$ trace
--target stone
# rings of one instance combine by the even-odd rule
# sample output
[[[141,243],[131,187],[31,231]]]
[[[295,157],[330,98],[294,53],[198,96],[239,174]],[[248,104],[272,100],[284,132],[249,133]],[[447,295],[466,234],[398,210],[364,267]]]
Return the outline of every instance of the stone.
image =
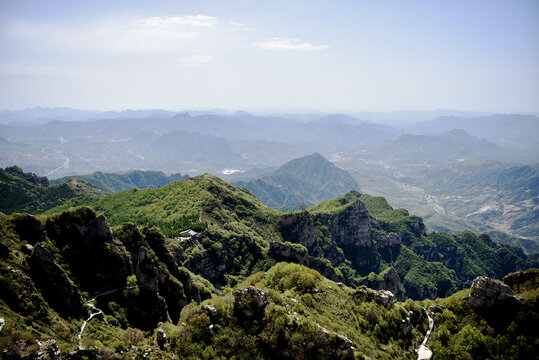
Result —
[[[0,317],[0,333],[1,333],[5,325],[5,319],[2,317]]]
[[[237,290],[233,292],[234,298],[234,311],[238,314],[248,318],[255,316],[260,316],[264,314],[264,310],[268,303],[267,299],[269,292],[266,290],[253,287],[249,287],[242,290]]]
[[[363,298],[367,301],[373,301],[381,305],[389,305],[393,306],[396,302],[396,298],[392,292],[385,290],[377,290],[371,289],[363,285],[361,285],[356,291],[355,295]]]
[[[206,311],[210,314],[210,316],[214,317],[216,316],[218,312],[214,305],[204,305],[203,308]]]
[[[156,341],[160,349],[163,350],[166,343],[168,339],[167,340],[167,336],[165,332],[162,328],[158,328],[156,332]]]
[[[477,310],[493,308],[499,306],[508,306],[519,304],[520,300],[514,296],[511,288],[507,285],[496,280],[482,276],[478,276],[473,282],[471,291],[468,297],[468,300],[472,308]]]

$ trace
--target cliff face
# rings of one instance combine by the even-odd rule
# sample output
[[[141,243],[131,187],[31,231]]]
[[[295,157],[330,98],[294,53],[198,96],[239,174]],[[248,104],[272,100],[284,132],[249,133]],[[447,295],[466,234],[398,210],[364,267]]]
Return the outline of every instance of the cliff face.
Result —
[[[298,213],[285,215],[280,219],[279,228],[284,240],[305,246],[311,255],[315,257],[322,257],[330,261],[332,265],[337,266],[346,260],[350,261],[354,269],[365,275],[372,271],[376,271],[380,264],[381,254],[391,248],[396,248],[401,245],[402,241],[398,235],[385,233],[380,231],[381,225],[379,221],[370,216],[365,204],[361,201],[355,201],[343,211],[336,214],[320,213],[312,215],[306,211]]]

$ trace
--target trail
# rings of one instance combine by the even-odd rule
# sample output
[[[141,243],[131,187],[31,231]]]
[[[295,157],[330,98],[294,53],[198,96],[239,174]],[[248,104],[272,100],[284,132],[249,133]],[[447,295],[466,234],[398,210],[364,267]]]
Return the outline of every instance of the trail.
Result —
[[[417,360],[426,360],[431,359],[432,355],[433,355],[432,351],[428,346],[427,348],[426,344],[431,333],[434,325],[434,321],[432,315],[431,317],[430,312],[427,314],[429,321],[429,329],[426,334],[424,339],[419,348],[417,351],[418,352],[418,356]]]
[[[95,307],[95,305],[91,303],[96,300],[99,297],[103,296],[108,295],[117,291],[123,290],[126,289],[132,289],[136,287],[134,286],[127,286],[129,287],[124,287],[115,289],[98,294],[93,297],[87,301],[87,305],[93,310],[98,310],[95,312],[91,312],[89,317],[84,321],[78,334],[79,346],[79,350],[84,350],[84,347],[82,345],[82,335],[86,325],[90,320],[99,315],[103,314],[103,311],[100,309]]]

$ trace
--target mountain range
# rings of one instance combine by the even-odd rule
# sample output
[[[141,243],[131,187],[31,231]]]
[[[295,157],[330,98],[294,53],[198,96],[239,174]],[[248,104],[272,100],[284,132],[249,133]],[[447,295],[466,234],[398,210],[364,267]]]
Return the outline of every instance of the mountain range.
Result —
[[[535,354],[537,285],[539,273],[531,270],[507,276],[504,284],[481,276],[501,277],[537,264],[517,248],[493,242],[488,235],[427,233],[420,218],[390,206],[385,200],[354,191],[298,212],[282,213],[267,207],[246,190],[234,186],[213,175],[205,174],[151,189],[133,189],[103,196],[86,193],[38,216],[15,213],[11,215],[0,214],[0,300],[2,319],[0,338],[4,358],[34,357],[41,351],[52,356],[88,358],[177,357],[340,358],[411,358],[429,326],[429,319],[434,313],[435,328],[431,342],[433,351],[441,357],[492,357],[517,358]],[[523,339],[515,347],[495,347],[516,337]],[[434,298],[450,296],[446,299],[401,302],[397,300]]]

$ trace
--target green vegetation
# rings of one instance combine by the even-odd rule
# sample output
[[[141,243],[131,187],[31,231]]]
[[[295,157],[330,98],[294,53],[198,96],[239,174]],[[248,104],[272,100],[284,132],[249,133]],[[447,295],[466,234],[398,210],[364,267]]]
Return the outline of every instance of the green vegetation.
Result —
[[[0,211],[5,213],[22,212],[38,213],[43,212],[51,208],[62,204],[68,200],[83,194],[91,194],[97,197],[103,195],[96,187],[91,184],[79,179],[73,179],[61,185],[49,185],[48,181],[46,177],[39,177],[34,174],[28,173],[24,173],[21,168],[15,166],[4,169],[0,169]]]
[[[77,178],[93,184],[105,193],[113,193],[131,189],[134,188],[140,189],[149,188],[154,188],[167,185],[172,182],[181,180],[188,177],[180,174],[173,174],[169,176],[160,171],[148,171],[134,170],[123,173],[111,173],[95,172],[91,174],[65,177],[51,180],[51,184],[62,184],[68,182],[72,179]]]
[[[236,182],[235,185],[246,188],[250,191],[266,205],[277,209],[289,211],[293,209],[300,209],[342,195],[347,192],[359,188],[355,181],[346,171],[339,169],[320,154],[316,153],[311,155],[292,160],[268,174],[253,180]]]

